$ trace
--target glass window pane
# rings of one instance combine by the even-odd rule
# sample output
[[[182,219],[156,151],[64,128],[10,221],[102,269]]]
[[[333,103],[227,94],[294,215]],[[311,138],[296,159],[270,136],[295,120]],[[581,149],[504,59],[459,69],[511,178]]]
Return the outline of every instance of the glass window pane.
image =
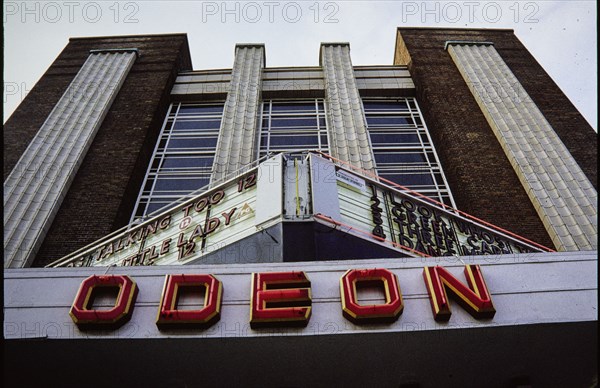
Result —
[[[220,127],[221,119],[215,119],[213,120],[177,120],[174,125],[173,130],[188,130],[213,129],[218,130]]]
[[[290,127],[311,127],[316,129],[317,121],[316,117],[307,117],[291,118],[287,118],[273,117],[271,120],[271,128],[274,129]]]
[[[223,105],[204,105],[200,106],[190,105],[182,105],[179,110],[178,115],[194,115],[217,114],[222,114],[223,110]]]
[[[156,182],[155,188],[155,192],[158,191],[172,192],[175,191],[187,191],[187,192],[199,189],[205,185],[208,184],[209,178],[187,177],[173,178],[159,177]]]
[[[264,134],[266,133],[264,131],[263,134],[261,136],[261,144],[260,142],[261,147],[266,147],[268,142],[268,134]]]
[[[157,170],[159,168],[161,159],[159,158],[155,158],[153,162],[152,163],[152,167],[150,167],[154,170]]]
[[[377,165],[383,164],[398,163],[398,164],[405,163],[425,163],[426,161],[425,157],[422,153],[412,152],[414,153],[392,152],[381,152],[375,151],[374,154]]]
[[[378,101],[371,102],[364,102],[365,111],[404,111],[408,110],[407,102],[403,101],[394,101],[390,102]]]
[[[214,148],[216,147],[218,138],[215,135],[210,137],[184,138],[172,137],[169,142],[168,147],[169,150],[175,149]]]
[[[371,132],[370,136],[372,144],[375,146],[380,144],[385,145],[394,144],[405,145],[416,144],[420,144],[419,137],[416,133],[383,133]]]
[[[143,192],[145,192],[149,193],[151,191],[154,180],[152,180],[154,179],[149,177],[146,182],[146,183],[143,187]]]
[[[274,102],[272,106],[273,112],[292,111],[290,112],[297,111],[315,111],[315,106],[314,101],[308,104],[302,103],[293,104],[295,103],[278,103]]]
[[[135,217],[141,217],[143,216],[146,209],[146,203],[142,201],[139,202],[136,212]]]
[[[213,156],[195,156],[191,157],[171,156],[166,156],[163,164],[162,169],[195,169],[200,168],[211,169],[213,162]]]
[[[287,146],[292,146],[296,147],[311,146],[318,147],[318,136],[305,136],[297,135],[279,136],[271,135],[270,142],[271,147],[278,146],[276,147]]]
[[[400,117],[391,115],[389,116],[367,116],[367,121],[368,125],[390,125],[388,126],[397,125],[405,125],[412,124],[412,120],[405,117]]]
[[[401,185],[410,187],[413,186],[433,186],[434,184],[433,180],[430,174],[427,173],[415,174],[389,173],[381,173],[380,176],[393,182],[397,183]]]
[[[325,135],[321,135],[321,142],[322,146],[327,146],[328,142],[327,140],[327,136]]]
[[[162,137],[159,141],[159,149],[164,150],[164,147],[165,149],[167,143],[167,139],[163,138]]]

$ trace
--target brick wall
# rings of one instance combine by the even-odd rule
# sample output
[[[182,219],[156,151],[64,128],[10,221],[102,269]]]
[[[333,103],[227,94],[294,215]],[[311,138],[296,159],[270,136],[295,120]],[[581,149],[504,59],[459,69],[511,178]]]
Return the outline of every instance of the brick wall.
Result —
[[[468,30],[413,28],[398,28],[394,65],[407,64],[416,86],[417,97],[459,209],[526,237],[549,247],[553,245],[519,180],[456,66],[444,48],[444,43],[449,40],[491,41],[499,53],[558,134],[595,187],[597,183],[597,135],[568,99],[516,37],[511,30]]]
[[[186,34],[167,35],[131,36],[96,38],[73,38],[5,124],[4,129],[4,179],[8,175],[29,143],[86,59],[90,49],[138,48],[140,54],[103,122],[70,188],[34,261],[33,266],[42,266],[62,257],[104,236],[128,223],[159,132],[169,104],[169,94],[178,71],[192,69]]]

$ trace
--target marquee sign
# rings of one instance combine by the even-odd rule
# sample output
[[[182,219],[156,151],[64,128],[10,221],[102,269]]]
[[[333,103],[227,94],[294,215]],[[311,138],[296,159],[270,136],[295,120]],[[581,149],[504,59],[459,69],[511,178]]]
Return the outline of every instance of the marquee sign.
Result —
[[[358,190],[347,183],[351,179],[337,180],[337,187],[341,219],[341,223],[368,233],[372,239],[394,248],[426,256],[459,256],[542,252],[542,249],[464,217],[425,200],[367,178],[356,176],[356,179],[366,180],[366,190]],[[350,171],[344,171],[344,175],[349,175]]]
[[[122,266],[191,264],[206,256],[263,230],[266,223],[274,224],[282,220],[297,221],[291,211],[286,212],[287,206],[298,207],[301,192],[306,193],[306,207],[314,212],[301,220],[311,217],[318,222],[349,226],[341,230],[387,246],[410,256],[456,256],[512,254],[544,251],[539,246],[493,228],[438,205],[336,165],[331,161],[310,153],[311,163],[284,178],[283,167],[285,157],[278,156],[242,175],[195,197],[138,225],[131,224],[125,231],[107,237],[50,265],[55,266]],[[263,165],[270,175],[259,183],[259,172]],[[301,170],[310,175],[311,179],[301,178]],[[257,257],[253,260],[262,261],[264,257]],[[279,256],[275,260],[284,260]]]
[[[256,168],[234,180],[217,187],[199,196],[112,237],[99,241],[92,247],[58,262],[56,266],[78,267],[83,266],[122,266],[185,264],[232,242],[242,239],[255,231],[253,222],[255,213],[256,187],[259,172]]]

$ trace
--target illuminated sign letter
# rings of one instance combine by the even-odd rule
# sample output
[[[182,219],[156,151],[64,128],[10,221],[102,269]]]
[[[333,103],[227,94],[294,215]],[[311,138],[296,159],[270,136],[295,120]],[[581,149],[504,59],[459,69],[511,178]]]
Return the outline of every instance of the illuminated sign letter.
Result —
[[[344,316],[355,324],[379,322],[395,322],[403,311],[403,303],[398,281],[396,275],[385,269],[368,269],[358,270],[354,269],[346,272],[340,279],[340,288],[342,308]],[[383,285],[386,301],[385,303],[373,305],[362,305],[358,303],[357,296],[357,288],[370,285]]]
[[[468,287],[462,283],[444,268],[440,266],[432,267],[425,267],[423,275],[429,296],[435,321],[445,321],[449,320],[451,313],[447,294],[445,290],[449,290],[459,304],[473,316],[477,319],[486,318],[492,318],[496,312],[479,266],[477,265],[466,265],[464,272],[468,283]]]
[[[189,327],[207,327],[219,320],[221,307],[223,290],[222,283],[213,276],[204,274],[194,275],[181,275],[167,275],[165,281],[160,304],[156,323],[159,329],[184,326]],[[183,287],[188,288],[204,288],[204,307],[197,310],[181,310],[177,308],[180,292]]]
[[[115,328],[119,327],[129,320],[134,306],[138,291],[136,283],[130,278],[124,275],[104,275],[102,276],[92,275],[82,282],[73,304],[69,313],[72,319],[80,328],[101,327]],[[118,294],[113,308],[107,310],[91,309],[94,300],[100,288],[108,289],[111,288],[118,290]]]
[[[311,297],[310,282],[304,272],[276,272],[272,273],[253,273],[252,278],[250,322],[252,328],[283,325],[290,326],[307,326],[311,313]]]

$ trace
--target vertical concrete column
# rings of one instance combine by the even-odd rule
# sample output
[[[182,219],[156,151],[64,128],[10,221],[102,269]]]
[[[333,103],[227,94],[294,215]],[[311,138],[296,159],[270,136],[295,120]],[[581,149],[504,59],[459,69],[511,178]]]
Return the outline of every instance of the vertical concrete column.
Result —
[[[322,66],[325,80],[326,101],[328,112],[330,143],[330,149],[333,156],[360,168],[375,173],[374,159],[367,132],[365,115],[356,82],[350,56],[350,48],[348,43],[321,43],[320,64]]]
[[[15,268],[26,267],[30,265],[46,234],[103,120],[134,62],[137,55],[137,49],[120,49],[116,50],[92,50],[88,58],[31,142],[4,183],[4,268]]]
[[[211,180],[212,185],[218,183],[254,160],[254,153],[258,122],[258,115],[261,98],[262,78],[262,72],[265,65],[265,49],[263,44],[237,44],[235,50],[235,57],[229,91],[225,104]]]
[[[558,250],[597,250],[597,192],[549,123],[515,76],[495,49],[492,43],[460,42],[451,41],[446,43],[446,48],[471,91],[511,163],[552,240]]]

